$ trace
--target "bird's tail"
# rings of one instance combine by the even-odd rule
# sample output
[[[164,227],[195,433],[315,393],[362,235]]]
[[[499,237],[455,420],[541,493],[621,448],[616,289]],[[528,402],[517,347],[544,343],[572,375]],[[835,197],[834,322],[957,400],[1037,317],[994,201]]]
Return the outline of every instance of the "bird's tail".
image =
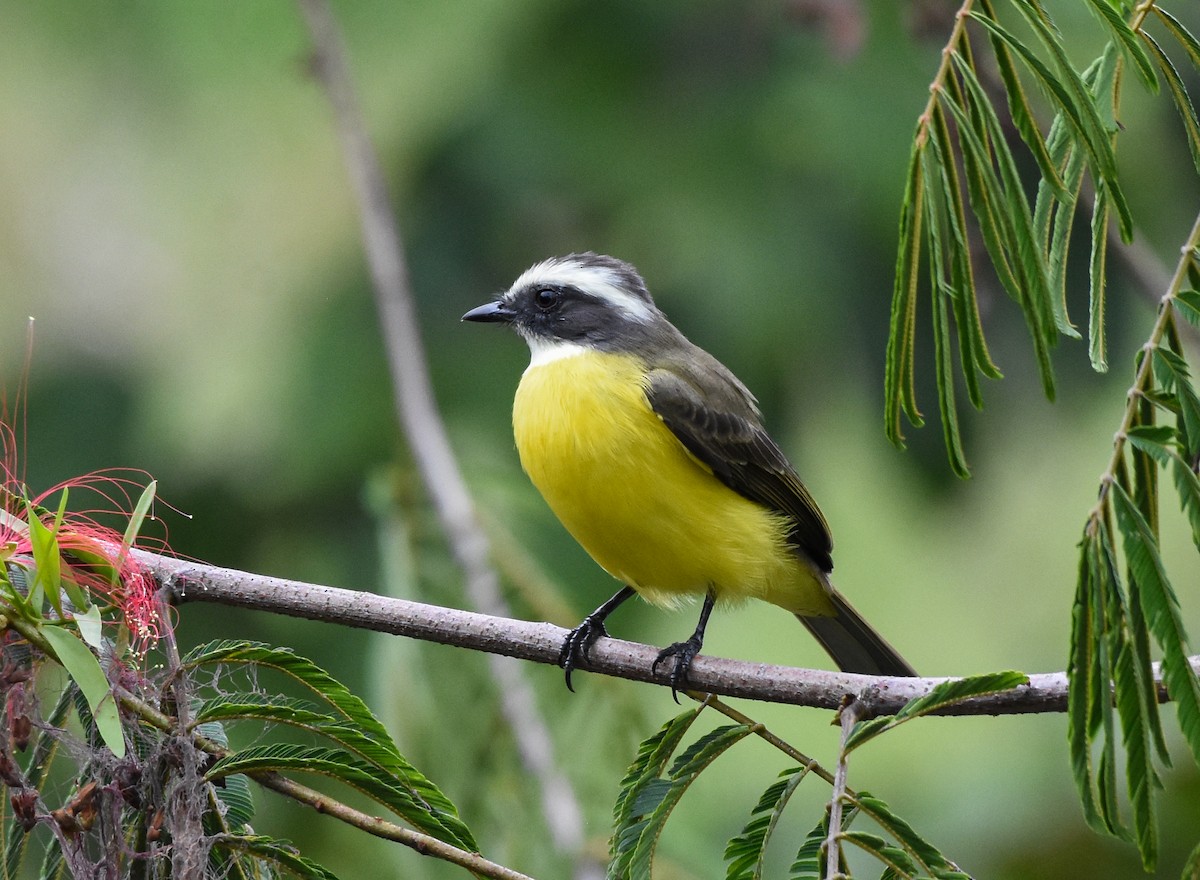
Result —
[[[906,677],[914,677],[918,675],[911,665],[878,633],[865,621],[840,593],[832,589],[829,594],[836,611],[834,616],[797,616],[836,663],[842,671],[863,674]]]

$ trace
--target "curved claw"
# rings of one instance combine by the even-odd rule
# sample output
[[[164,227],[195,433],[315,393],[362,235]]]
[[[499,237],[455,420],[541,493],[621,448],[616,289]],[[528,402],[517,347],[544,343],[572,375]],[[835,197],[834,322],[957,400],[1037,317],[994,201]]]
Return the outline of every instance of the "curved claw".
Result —
[[[587,663],[592,645],[600,638],[608,635],[603,622],[618,606],[634,595],[634,588],[625,586],[584,619],[580,625],[570,631],[563,643],[558,659],[558,665],[565,670],[566,686],[573,692],[571,674],[581,660]]]
[[[583,620],[581,624],[572,630],[565,639],[559,653],[558,664],[565,672],[566,685],[569,691],[574,692],[571,679],[572,673],[581,660],[586,663],[592,646],[599,638],[609,636],[602,620],[589,616]]]
[[[674,701],[678,704],[678,692],[687,687],[687,676],[694,658],[699,654],[702,643],[698,637],[694,636],[685,641],[674,643],[661,650],[652,665],[652,672],[657,673],[660,664],[669,658],[674,658],[674,663],[670,678],[672,695]]]

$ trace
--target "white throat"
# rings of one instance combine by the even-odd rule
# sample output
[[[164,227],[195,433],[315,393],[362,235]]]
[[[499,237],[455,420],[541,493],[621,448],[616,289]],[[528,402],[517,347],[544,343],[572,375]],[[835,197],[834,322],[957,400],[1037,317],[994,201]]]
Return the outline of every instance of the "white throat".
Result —
[[[532,336],[525,337],[531,353],[531,359],[527,370],[557,361],[586,353],[591,349],[578,344],[561,340],[555,340]]]

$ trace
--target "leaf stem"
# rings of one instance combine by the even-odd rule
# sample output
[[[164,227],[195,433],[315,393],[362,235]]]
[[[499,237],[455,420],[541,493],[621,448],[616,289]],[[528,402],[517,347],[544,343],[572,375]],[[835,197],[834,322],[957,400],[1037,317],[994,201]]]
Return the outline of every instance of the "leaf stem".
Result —
[[[846,745],[853,730],[858,721],[869,715],[869,711],[863,703],[851,696],[846,698],[838,714],[838,720],[841,726],[841,741],[829,809],[829,827],[825,844],[826,864],[825,880],[839,880],[845,876],[840,870],[840,842],[842,831],[842,817],[848,791],[847,785],[848,767]]]
[[[975,0],[965,0],[962,6],[955,15],[955,22],[947,42],[941,51],[942,57],[934,78],[929,87],[930,96],[926,106],[919,118],[919,125],[914,148],[922,150],[927,139],[939,93],[944,90],[946,81],[952,66],[952,57],[959,42],[964,38],[966,21],[970,15]]]
[[[1156,4],[1156,0],[1144,0],[1135,8],[1133,17],[1129,24],[1130,29],[1136,34],[1141,31],[1145,19]]]
[[[834,784],[834,775],[824,768],[814,759],[809,757],[753,719],[712,695],[688,690],[687,696],[709,706],[734,721],[751,727],[752,732],[830,784]]]

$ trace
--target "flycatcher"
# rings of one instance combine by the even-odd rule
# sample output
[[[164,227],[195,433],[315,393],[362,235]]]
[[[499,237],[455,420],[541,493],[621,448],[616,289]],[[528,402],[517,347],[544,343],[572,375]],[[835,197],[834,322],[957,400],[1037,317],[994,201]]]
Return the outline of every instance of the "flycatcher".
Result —
[[[690,597],[704,597],[699,622],[691,638],[662,649],[653,666],[673,658],[672,688],[684,687],[692,660],[699,652],[713,604],[759,598],[795,614],[843,671],[912,677],[916,672],[830,585],[832,540],[826,520],[787,459],[763,427],[754,396],[723,364],[684,337],[656,306],[635,267],[609,256],[586,253],[548,259],[530,268],[499,298],[464,314],[463,321],[507,323],[528,343],[532,357],[516,391],[512,419],[521,465],[560,521],[600,566],[625,585],[569,634],[558,658],[571,688],[571,673],[605,631],[606,616],[635,593],[653,603],[671,607]]]

